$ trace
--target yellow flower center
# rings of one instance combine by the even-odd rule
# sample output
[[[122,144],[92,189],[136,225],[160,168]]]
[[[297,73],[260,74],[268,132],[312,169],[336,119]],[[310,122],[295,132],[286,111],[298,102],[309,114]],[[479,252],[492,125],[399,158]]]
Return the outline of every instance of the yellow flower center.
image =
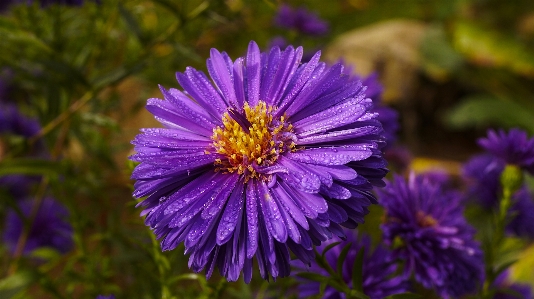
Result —
[[[253,178],[258,178],[262,175],[257,172],[261,168],[273,165],[281,153],[295,150],[295,144],[291,138],[293,130],[292,125],[287,123],[285,115],[273,120],[272,111],[275,109],[271,106],[267,106],[265,102],[261,101],[254,107],[250,107],[248,103],[245,103],[242,112],[238,112],[232,109],[224,113],[222,120],[223,126],[214,127],[212,138],[214,147],[217,153],[224,155],[226,159],[216,159],[215,164],[216,166],[215,171],[221,171],[225,173],[233,173],[244,174],[246,180]]]

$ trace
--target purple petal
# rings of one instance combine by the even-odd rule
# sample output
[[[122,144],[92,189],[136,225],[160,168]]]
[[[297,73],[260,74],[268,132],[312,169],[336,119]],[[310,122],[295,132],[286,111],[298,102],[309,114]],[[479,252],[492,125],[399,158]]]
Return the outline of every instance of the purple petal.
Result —
[[[207,65],[209,73],[211,77],[222,94],[227,106],[231,104],[237,105],[237,102],[234,88],[233,77],[233,70],[232,68],[223,57],[219,51],[213,48],[210,52],[211,58],[207,60]]]
[[[260,60],[260,51],[258,46],[253,40],[249,44],[246,59],[246,77],[248,102],[252,108],[257,105],[259,100],[260,86],[261,69]]]
[[[221,221],[217,230],[217,244],[222,245],[227,242],[231,237],[237,223],[238,219],[242,215],[244,196],[244,186],[241,180],[234,189],[228,201],[225,209],[222,216]]]
[[[288,154],[288,158],[294,161],[305,163],[324,165],[343,165],[349,162],[364,160],[372,155],[372,151],[365,146],[352,146],[350,147],[332,147],[304,149],[290,154]]]
[[[258,213],[257,204],[260,200],[258,196],[252,183],[249,182],[246,186],[246,214],[248,234],[247,239],[247,258],[251,259],[257,251],[258,245]]]
[[[260,201],[260,206],[262,210],[264,217],[266,221],[265,225],[271,234],[273,238],[282,243],[285,243],[287,239],[287,233],[286,228],[284,223],[278,206],[275,199],[271,195],[266,185],[262,182],[260,182],[258,191],[261,198]]]

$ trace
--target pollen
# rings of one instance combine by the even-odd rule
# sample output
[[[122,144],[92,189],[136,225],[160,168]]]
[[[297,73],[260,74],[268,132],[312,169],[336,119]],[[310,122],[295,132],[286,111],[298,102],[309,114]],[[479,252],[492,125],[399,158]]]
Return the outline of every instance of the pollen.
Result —
[[[245,179],[256,178],[264,178],[261,174],[261,168],[270,166],[274,164],[282,153],[295,150],[295,144],[291,136],[294,136],[292,126],[287,121],[287,117],[283,116],[277,118],[273,118],[274,107],[268,106],[265,102],[261,101],[256,106],[250,107],[248,103],[244,104],[242,111],[238,111],[231,109],[224,113],[222,119],[222,125],[214,128],[212,136],[214,151],[226,157],[223,159],[218,159],[214,162],[217,166],[216,170],[225,173],[236,173],[245,175]]]

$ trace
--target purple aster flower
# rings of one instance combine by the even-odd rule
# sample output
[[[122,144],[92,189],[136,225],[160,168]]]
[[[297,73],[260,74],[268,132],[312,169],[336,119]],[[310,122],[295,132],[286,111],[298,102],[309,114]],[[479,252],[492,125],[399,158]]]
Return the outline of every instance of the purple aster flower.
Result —
[[[517,236],[522,237],[526,237],[534,240],[534,198],[533,196],[526,187],[523,187],[514,194],[512,198],[513,204],[509,211],[510,222],[508,223],[506,228],[508,232],[512,233]]]
[[[500,176],[505,167],[505,163],[488,154],[481,154],[473,157],[463,165],[462,175],[468,186],[467,197],[476,201],[486,208],[492,208],[498,206],[498,200],[501,194]]]
[[[25,137],[30,137],[39,132],[40,128],[39,123],[34,119],[29,118],[21,114],[17,108],[17,107],[12,104],[7,104],[0,102],[0,160],[7,150],[6,147],[6,143],[2,142],[2,137],[6,135],[15,135]],[[0,176],[0,188],[5,189],[15,198],[20,198],[26,196],[31,184],[35,183],[39,178],[34,176],[14,175]],[[44,146],[43,142],[39,142],[34,150],[35,154],[39,154],[38,152],[43,151]]]
[[[343,263],[342,273],[343,279],[351,289],[352,287],[352,271],[355,260],[360,250],[365,249],[363,263],[363,292],[372,299],[380,299],[390,295],[406,292],[410,289],[407,279],[401,276],[395,276],[397,269],[397,265],[396,261],[393,257],[390,250],[381,245],[372,250],[371,245],[371,239],[366,234],[362,238],[358,238],[356,232],[346,232],[347,239],[328,251],[325,256],[327,261],[333,269],[336,269],[341,250],[345,247],[347,243],[353,242]],[[299,278],[299,298],[307,298],[320,293],[320,283]],[[313,263],[311,267],[308,267],[300,261],[294,261],[294,266],[310,272],[317,273],[326,276],[330,275],[325,270]],[[325,289],[324,298],[327,299],[345,298],[344,294],[329,286]],[[323,252],[325,246],[334,241],[328,241],[316,248],[319,253]]]
[[[499,289],[492,299],[533,299],[534,297],[530,286],[526,284],[512,283],[508,281],[508,271],[504,271],[494,280],[493,286]]]
[[[488,154],[481,154],[473,157],[463,166],[463,176],[468,187],[467,192],[467,200],[473,200],[482,206],[487,209],[496,209],[499,205],[499,200],[502,195],[502,188],[500,184],[500,177],[505,165],[502,160]],[[512,205],[508,213],[509,220],[506,229],[509,233],[522,237],[534,238],[534,200],[532,195],[525,186],[524,186],[513,194],[512,199]]]
[[[9,104],[0,102],[0,135],[9,134],[15,135],[19,135],[25,137],[30,137],[38,133],[40,129],[39,123],[34,119],[29,118],[25,116],[20,113],[16,106]]]
[[[51,198],[45,198],[42,202],[40,207],[35,217],[24,248],[23,253],[27,254],[35,249],[43,247],[51,247],[63,253],[67,252],[72,248],[73,244],[72,236],[73,230],[71,226],[67,221],[68,215],[68,211],[62,204]],[[24,228],[24,222],[15,211],[11,210],[6,214],[6,222],[4,236],[4,241],[10,251],[14,252],[18,241]],[[30,216],[33,205],[33,201],[29,200],[19,202],[19,209],[26,218]]]
[[[328,32],[329,28],[327,23],[319,18],[315,13],[311,12],[306,9],[302,7],[294,9],[286,5],[281,5],[274,19],[274,23],[278,26],[284,28],[290,29],[294,29],[302,33],[312,35],[322,35]]]
[[[177,73],[177,79],[184,90],[160,88],[165,99],[148,99],[147,108],[166,128],[143,129],[133,142],[136,153],[129,158],[140,163],[133,172],[132,178],[136,180],[134,196],[147,198],[137,205],[144,208],[145,223],[153,229],[164,250],[172,250],[184,241],[186,254],[190,254],[189,265],[196,273],[206,268],[208,278],[216,265],[229,282],[237,280],[243,270],[246,283],[251,280],[253,257],[257,260],[261,276],[265,279],[290,275],[289,251],[306,264],[314,259],[312,248],[335,235],[344,236],[341,226],[354,228],[361,223],[369,205],[377,202],[371,192],[373,186],[382,186],[387,169],[380,149],[383,144],[381,124],[375,119],[377,115],[370,112],[372,101],[365,98],[361,84],[352,77],[345,75],[341,64],[329,66],[319,61],[319,51],[309,63],[300,64],[303,48],[288,47],[283,51],[274,46],[269,53],[260,53],[257,43],[251,42],[246,56],[232,61],[227,54],[213,49],[207,63],[211,81],[204,73],[188,67],[184,73]]]
[[[444,298],[457,298],[465,294],[475,291],[483,280],[484,270],[482,255],[479,244],[474,241],[474,230],[463,217],[460,197],[457,193],[446,189],[424,176],[415,176],[412,172],[407,183],[401,176],[396,176],[393,181],[379,193],[379,200],[386,210],[385,221],[381,226],[386,244],[392,244],[396,241],[400,241],[401,245],[394,250],[397,257],[405,262],[405,275],[413,273],[416,280],[428,289],[433,289]]]
[[[526,132],[517,128],[513,128],[507,133],[503,130],[496,131],[488,130],[488,136],[485,138],[478,139],[478,144],[487,151],[507,164],[517,165],[531,174],[534,175],[534,138],[529,139]]]

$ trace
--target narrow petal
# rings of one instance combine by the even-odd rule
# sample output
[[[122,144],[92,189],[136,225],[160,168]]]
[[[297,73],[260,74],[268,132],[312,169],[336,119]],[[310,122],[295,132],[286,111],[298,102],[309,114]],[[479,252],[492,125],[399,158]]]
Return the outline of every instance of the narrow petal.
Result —
[[[246,71],[247,93],[247,100],[251,107],[257,106],[259,100],[260,88],[261,67],[260,62],[260,51],[258,46],[253,40],[249,44],[246,59]]]

